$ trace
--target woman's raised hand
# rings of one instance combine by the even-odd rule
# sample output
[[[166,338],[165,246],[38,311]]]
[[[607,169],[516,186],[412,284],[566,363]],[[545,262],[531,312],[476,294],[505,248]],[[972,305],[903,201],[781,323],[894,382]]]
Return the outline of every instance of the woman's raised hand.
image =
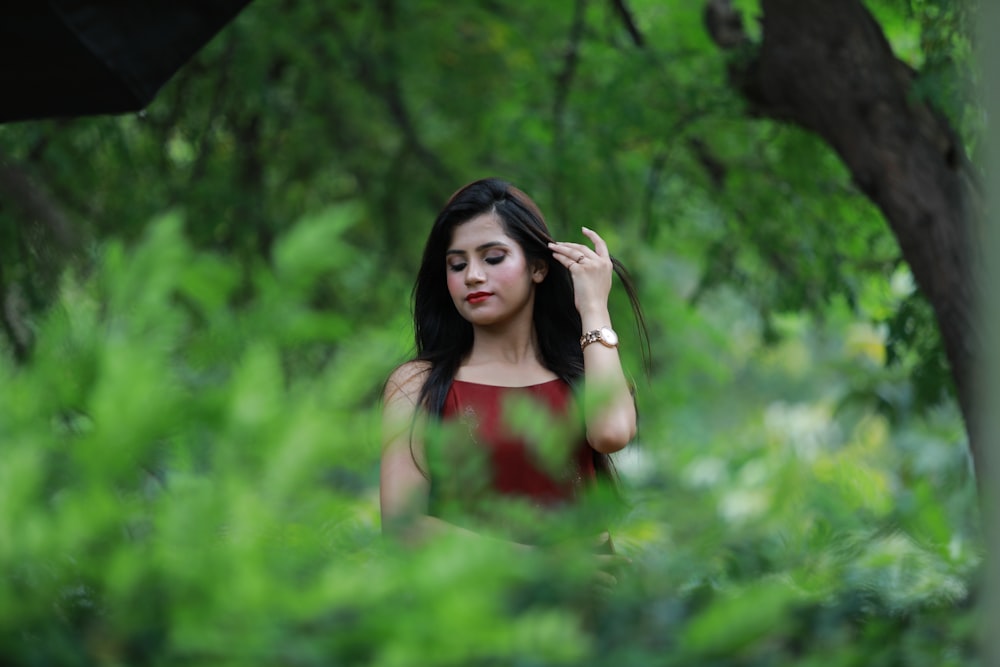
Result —
[[[569,269],[573,281],[575,306],[582,316],[589,312],[597,312],[606,311],[608,298],[612,284],[613,264],[606,244],[599,234],[583,226],[582,232],[593,244],[593,249],[584,244],[569,242],[554,242],[549,244],[553,257]]]

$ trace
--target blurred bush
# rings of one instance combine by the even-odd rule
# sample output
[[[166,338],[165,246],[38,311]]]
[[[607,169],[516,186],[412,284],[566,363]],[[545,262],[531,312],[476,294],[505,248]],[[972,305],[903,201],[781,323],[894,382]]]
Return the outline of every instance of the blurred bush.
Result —
[[[382,377],[404,357],[410,329],[404,314],[408,287],[400,276],[372,265],[344,236],[365,214],[337,206],[300,222],[276,241],[272,262],[248,273],[243,265],[188,244],[179,215],[158,219],[137,244],[107,243],[90,275],[65,276],[57,301],[37,324],[36,346],[29,364],[0,359],[0,660],[13,665],[792,665],[966,665],[974,663],[975,584],[979,553],[974,501],[953,414],[888,426],[881,412],[849,399],[880,370],[823,369],[819,345],[810,346],[809,367],[838,380],[827,393],[794,403],[765,403],[759,383],[775,383],[793,350],[772,351],[755,376],[734,371],[747,349],[718,323],[678,309],[669,295],[648,295],[647,309],[673,324],[674,349],[705,350],[705,359],[655,371],[640,389],[643,424],[640,443],[619,461],[628,508],[612,528],[619,550],[633,561],[610,592],[595,586],[595,559],[572,543],[513,558],[505,547],[455,539],[403,551],[381,539],[378,515],[378,401]],[[607,516],[585,503],[567,523],[596,533]],[[739,409],[722,401],[741,391]]]

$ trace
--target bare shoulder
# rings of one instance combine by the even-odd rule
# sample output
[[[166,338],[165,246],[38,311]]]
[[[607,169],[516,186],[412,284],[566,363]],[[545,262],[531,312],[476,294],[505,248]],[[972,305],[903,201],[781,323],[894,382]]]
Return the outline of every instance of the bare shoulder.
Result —
[[[387,403],[403,402],[415,405],[431,367],[429,362],[422,360],[411,360],[397,367],[390,375],[385,384],[383,401]]]

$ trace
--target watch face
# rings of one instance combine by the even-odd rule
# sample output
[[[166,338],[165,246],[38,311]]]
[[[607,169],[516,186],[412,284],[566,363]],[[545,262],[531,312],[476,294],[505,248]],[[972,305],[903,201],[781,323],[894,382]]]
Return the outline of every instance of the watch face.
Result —
[[[605,327],[600,330],[600,334],[602,342],[607,345],[612,346],[616,346],[618,343],[618,336],[612,329]]]

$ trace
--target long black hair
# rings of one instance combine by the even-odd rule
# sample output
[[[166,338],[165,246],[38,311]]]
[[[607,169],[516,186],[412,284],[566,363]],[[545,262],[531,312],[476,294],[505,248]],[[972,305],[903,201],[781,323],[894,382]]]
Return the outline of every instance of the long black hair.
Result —
[[[548,269],[545,279],[535,286],[533,319],[542,364],[572,387],[576,387],[584,372],[583,354],[579,341],[583,324],[574,303],[574,288],[569,270],[553,258],[548,244],[554,240],[537,205],[521,190],[501,179],[487,178],[470,183],[453,194],[436,218],[427,240],[412,295],[412,300],[416,346],[416,359],[428,362],[429,370],[417,401],[428,415],[441,416],[451,384],[462,362],[470,353],[473,342],[473,327],[455,308],[447,287],[446,254],[456,227],[482,214],[493,213],[501,223],[505,233],[523,249],[529,267],[544,263]],[[644,344],[643,352],[647,359],[648,336],[633,282],[622,264],[612,257],[613,265],[629,297]],[[612,477],[613,471],[608,457],[595,451],[595,467],[601,473]]]

